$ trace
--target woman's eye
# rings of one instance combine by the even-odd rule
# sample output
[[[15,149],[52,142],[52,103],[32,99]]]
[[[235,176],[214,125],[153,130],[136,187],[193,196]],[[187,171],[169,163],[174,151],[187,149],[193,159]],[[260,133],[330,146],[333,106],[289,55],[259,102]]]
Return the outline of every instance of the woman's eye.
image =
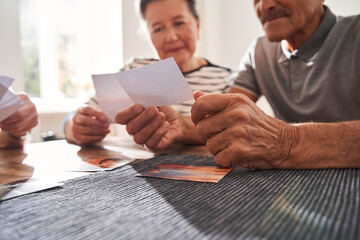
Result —
[[[184,24],[184,22],[175,22],[174,24],[175,26],[179,26]]]
[[[153,29],[153,31],[154,33],[159,32],[161,32],[162,28],[160,27]]]

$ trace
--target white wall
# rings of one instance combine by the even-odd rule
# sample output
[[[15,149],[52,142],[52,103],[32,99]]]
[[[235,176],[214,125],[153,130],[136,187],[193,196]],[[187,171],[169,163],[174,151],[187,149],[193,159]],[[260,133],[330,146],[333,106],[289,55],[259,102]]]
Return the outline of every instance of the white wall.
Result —
[[[200,54],[215,62],[229,66],[233,68],[237,68],[239,61],[249,45],[254,38],[263,32],[261,27],[256,18],[252,5],[250,1],[228,0],[202,0],[202,14],[203,42],[200,44],[205,46]]]
[[[140,26],[140,20],[136,13],[135,9],[136,5],[134,4],[138,1],[132,0],[122,0],[123,6],[123,13],[122,11],[123,17],[123,42],[124,46],[123,51],[123,56],[125,61],[134,56],[147,56],[154,57],[155,55],[149,40],[145,36],[145,35]]]
[[[12,88],[16,91],[23,91],[23,81],[22,68],[20,42],[19,10],[19,0],[0,0],[0,74],[8,76],[14,78],[15,82],[13,83]]]
[[[325,5],[327,5],[335,14],[345,16],[352,15],[356,15],[360,13],[360,1],[356,0],[325,0]]]

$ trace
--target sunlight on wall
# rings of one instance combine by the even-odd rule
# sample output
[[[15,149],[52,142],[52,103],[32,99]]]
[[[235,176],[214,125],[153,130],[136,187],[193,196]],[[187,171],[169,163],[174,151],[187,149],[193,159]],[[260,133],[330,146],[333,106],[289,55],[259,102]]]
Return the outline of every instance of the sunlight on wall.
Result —
[[[44,99],[52,99],[64,97],[77,97],[93,88],[91,74],[115,72],[122,66],[122,14],[121,1],[115,0],[100,1],[96,0],[55,0],[51,1],[45,0],[21,0],[21,12],[22,20],[21,24],[27,26],[22,28],[22,40],[25,69],[31,69],[25,72],[25,84],[36,81],[35,77],[38,70],[38,84],[28,85],[33,88],[24,89],[31,95],[38,96]],[[27,66],[28,59],[34,59],[30,66]],[[29,46],[30,39],[34,43]],[[35,49],[29,52],[30,47]],[[32,31],[28,31],[30,27]]]

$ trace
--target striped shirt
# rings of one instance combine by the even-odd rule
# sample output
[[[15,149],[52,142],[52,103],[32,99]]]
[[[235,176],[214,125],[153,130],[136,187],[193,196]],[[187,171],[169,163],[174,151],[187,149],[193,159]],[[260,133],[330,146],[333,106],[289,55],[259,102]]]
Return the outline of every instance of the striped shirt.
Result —
[[[196,69],[188,72],[184,72],[183,74],[189,85],[192,91],[199,90],[205,93],[224,93],[229,88],[230,84],[230,78],[232,73],[231,69],[212,64],[207,60],[207,64]],[[157,59],[147,58],[131,58],[120,71],[124,71],[147,65],[158,61]],[[186,115],[190,115],[190,111],[194,101],[193,99],[188,101],[178,104],[171,106],[176,110],[178,110],[181,114]]]

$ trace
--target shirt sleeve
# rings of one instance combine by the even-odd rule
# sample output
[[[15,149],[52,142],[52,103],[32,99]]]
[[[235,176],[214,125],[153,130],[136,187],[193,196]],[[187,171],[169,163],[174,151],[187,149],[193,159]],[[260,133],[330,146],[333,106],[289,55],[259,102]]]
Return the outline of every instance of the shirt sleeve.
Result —
[[[232,87],[240,88],[244,90],[249,91],[254,94],[258,97],[260,96],[260,90],[257,83],[254,69],[256,68],[254,59],[255,53],[255,48],[257,43],[256,39],[250,46],[240,62],[239,68],[232,81],[233,86]]]

